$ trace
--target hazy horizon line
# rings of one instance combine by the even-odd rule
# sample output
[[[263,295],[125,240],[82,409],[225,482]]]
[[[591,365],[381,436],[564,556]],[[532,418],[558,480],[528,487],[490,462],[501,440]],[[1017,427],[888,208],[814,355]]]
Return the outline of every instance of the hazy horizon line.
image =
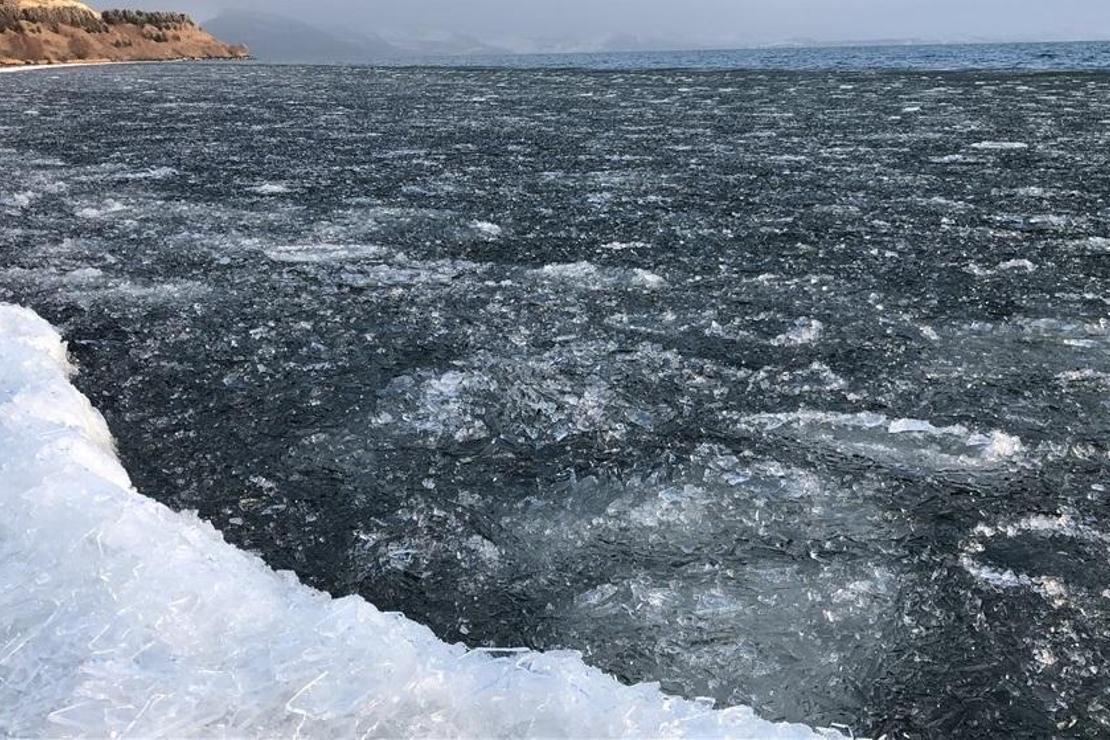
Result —
[[[588,41],[580,39],[554,39],[549,37],[521,35],[514,37],[516,41],[565,43],[567,48],[523,49],[504,46],[505,39],[468,32],[459,34],[496,48],[487,53],[449,54],[442,56],[554,56],[584,54],[622,54],[748,51],[803,49],[825,49],[954,46],[967,46],[1110,43],[1110,36],[1053,38],[1018,36],[951,38],[889,37],[824,39],[801,37],[767,41],[740,41],[722,44],[676,39],[676,44],[690,41],[690,45],[647,45],[641,48],[614,49],[592,48],[589,41],[600,42],[617,37],[662,41],[666,40],[646,34],[612,32],[599,35]],[[361,31],[314,24],[301,17],[267,10],[257,11],[238,8],[225,8],[198,23],[202,26],[225,15],[238,14],[289,19],[323,31],[388,41],[409,35],[397,28],[387,28],[374,31]],[[427,31],[438,31],[442,29],[421,29]]]

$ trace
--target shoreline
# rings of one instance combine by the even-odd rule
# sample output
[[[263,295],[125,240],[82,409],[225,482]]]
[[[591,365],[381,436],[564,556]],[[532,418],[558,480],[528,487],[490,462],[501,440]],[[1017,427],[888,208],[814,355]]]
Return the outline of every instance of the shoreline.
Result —
[[[12,64],[6,65],[0,64],[0,74],[30,71],[35,71],[81,67],[139,64],[158,64],[201,61],[208,62],[231,61],[239,62],[248,60],[243,58],[234,58],[230,57],[222,58],[202,59],[183,57],[181,58],[133,60],[107,60],[64,62],[57,62],[45,64]]]
[[[61,62],[46,64],[0,65],[0,74],[59,68],[74,67],[97,66],[126,63],[127,62],[104,61],[91,61],[89,62]]]

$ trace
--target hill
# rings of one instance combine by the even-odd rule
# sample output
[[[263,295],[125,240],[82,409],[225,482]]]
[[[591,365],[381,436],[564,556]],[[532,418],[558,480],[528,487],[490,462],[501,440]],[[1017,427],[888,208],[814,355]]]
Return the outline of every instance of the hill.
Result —
[[[205,27],[221,37],[238,39],[250,48],[254,57],[262,61],[294,63],[357,63],[392,59],[405,55],[402,50],[374,35],[343,34],[327,31],[297,19],[278,15],[237,11],[228,11],[206,22]]]
[[[249,55],[245,47],[222,42],[195,24],[191,18],[181,13],[126,10],[97,11],[79,0],[0,0],[0,65],[39,64],[84,61],[136,61],[182,59],[239,59]]]
[[[247,45],[256,59],[276,63],[357,64],[403,61],[414,62],[433,57],[488,55],[502,54],[506,51],[461,33],[436,31],[414,32],[382,31],[378,33],[313,25],[312,19],[307,20],[274,14],[239,11],[227,11],[205,23],[205,27],[217,36],[239,40]]]

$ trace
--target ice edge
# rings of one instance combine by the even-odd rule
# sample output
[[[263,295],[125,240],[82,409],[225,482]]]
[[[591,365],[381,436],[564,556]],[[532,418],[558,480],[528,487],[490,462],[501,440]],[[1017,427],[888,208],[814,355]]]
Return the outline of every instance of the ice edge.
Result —
[[[430,630],[398,614],[383,613],[358,596],[335,600],[267,567],[259,558],[231,547],[213,527],[191,514],[178,514],[135,491],[118,460],[104,419],[69,382],[71,371],[62,339],[50,325],[28,309],[0,304],[0,529],[0,707],[0,735],[78,734],[105,735],[324,735],[463,736],[840,737],[837,732],[763,721],[745,706],[722,710],[664,695],[656,685],[625,686],[586,664],[574,652],[476,651],[439,641]]]

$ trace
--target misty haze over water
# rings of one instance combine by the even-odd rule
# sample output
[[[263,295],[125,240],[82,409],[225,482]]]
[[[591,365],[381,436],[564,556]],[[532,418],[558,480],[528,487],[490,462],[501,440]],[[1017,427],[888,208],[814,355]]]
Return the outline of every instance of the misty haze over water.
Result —
[[[183,0],[175,5],[205,22],[227,14],[266,15],[290,18],[343,38],[376,38],[405,49],[440,44],[462,53],[483,48],[504,52],[523,53],[745,48],[754,46],[901,43],[948,43],[1089,40],[1110,39],[1110,15],[1103,0],[971,0],[853,0],[833,3],[822,0],[601,0],[526,1],[488,0],[461,3],[445,0],[360,2],[356,0]],[[164,4],[164,0],[142,0],[130,4],[151,9]]]

